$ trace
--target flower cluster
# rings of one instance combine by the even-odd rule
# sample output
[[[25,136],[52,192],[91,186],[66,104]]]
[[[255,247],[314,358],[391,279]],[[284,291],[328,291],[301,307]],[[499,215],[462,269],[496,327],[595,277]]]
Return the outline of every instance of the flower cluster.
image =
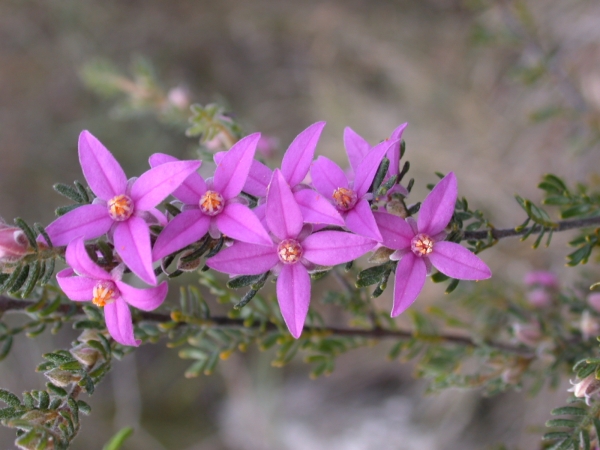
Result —
[[[401,136],[407,124],[399,126],[389,138],[373,147],[348,127],[343,135],[350,166],[348,172],[323,156],[313,158],[325,122],[319,122],[310,126],[296,137],[285,154],[280,168],[272,170],[254,158],[261,136],[257,132],[240,140],[227,151],[215,154],[216,168],[212,177],[205,179],[197,173],[201,161],[180,161],[166,154],[153,154],[150,159],[150,169],[138,178],[127,179],[121,167],[109,151],[87,131],[82,132],[79,141],[79,156],[84,175],[96,199],[90,204],[81,206],[58,218],[45,229],[53,246],[67,246],[66,259],[70,267],[57,274],[59,284],[70,300],[90,301],[104,309],[108,330],[114,339],[125,345],[136,345],[128,304],[143,310],[151,310],[162,304],[167,292],[166,282],[157,285],[154,263],[176,253],[187,250],[203,239],[226,239],[227,245],[205,262],[209,268],[232,275],[253,275],[270,274],[277,278],[277,297],[283,318],[294,338],[301,336],[311,297],[310,273],[348,262],[382,246],[391,249],[391,260],[397,261],[392,317],[400,314],[416,299],[433,267],[449,277],[468,280],[479,280],[491,277],[490,269],[475,255],[458,244],[445,240],[445,230],[452,218],[457,196],[457,179],[451,172],[437,184],[423,202],[417,219],[400,217],[387,212],[386,203],[394,198],[405,198],[409,193],[398,181],[401,152]],[[113,247],[114,261],[111,267],[98,266],[99,249],[84,242],[103,237]],[[385,157],[390,163],[383,180],[388,188],[385,198],[378,197],[371,187]],[[153,288],[137,289],[120,281],[127,268]],[[171,194],[180,213],[172,216],[164,214],[156,207]],[[156,237],[150,225],[163,227]]]

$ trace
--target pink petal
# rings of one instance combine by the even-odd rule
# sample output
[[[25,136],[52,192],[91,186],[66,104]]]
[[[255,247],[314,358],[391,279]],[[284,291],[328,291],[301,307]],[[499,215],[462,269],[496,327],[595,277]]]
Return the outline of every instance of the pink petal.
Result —
[[[199,210],[187,210],[174,217],[162,231],[155,242],[152,253],[152,260],[156,261],[193,243],[199,240],[207,233],[211,219]]]
[[[230,247],[223,249],[214,257],[207,259],[206,264],[211,268],[215,270],[233,275],[256,275],[264,273],[270,270],[279,263],[279,258],[277,254],[275,246],[268,247],[261,245],[251,244],[240,242],[236,242]]]
[[[155,287],[144,289],[136,288],[120,281],[114,281],[121,294],[121,296],[128,304],[145,311],[151,311],[159,307],[165,300],[168,290],[168,282],[163,282]]]
[[[148,170],[135,181],[131,189],[131,197],[134,202],[135,211],[146,211],[154,207],[168,196],[177,188],[181,185],[186,178],[197,170],[200,165],[200,161],[177,161],[163,164]]]
[[[444,230],[450,221],[454,211],[457,195],[457,181],[453,172],[450,172],[437,184],[427,196],[423,202],[419,211],[419,216],[417,222],[419,232],[432,236],[437,234]]]
[[[345,222],[335,207],[320,193],[311,189],[302,189],[293,193],[294,197],[300,208],[303,218],[306,223],[324,224],[344,226]]]
[[[485,263],[477,256],[467,249],[456,243],[444,241],[434,243],[433,250],[428,256],[431,263],[442,273],[450,277],[463,280],[481,280],[491,278],[491,271]]]
[[[410,225],[402,218],[391,214],[379,212],[374,212],[373,214],[383,239],[382,244],[391,249],[402,249],[410,247],[412,239],[414,238],[415,234]]]
[[[85,244],[83,238],[80,237],[70,242],[66,250],[66,261],[79,275],[98,280],[110,280],[111,278],[110,274],[93,262],[89,256],[85,248]]]
[[[138,346],[142,341],[134,339],[133,327],[131,313],[127,304],[122,298],[117,298],[113,303],[107,304],[104,308],[106,325],[109,332],[113,339],[122,345],[133,346]]]
[[[271,232],[281,240],[291,238],[295,238],[301,231],[303,224],[303,219],[302,214],[287,183],[279,169],[275,169],[267,194],[266,213],[266,221]]]
[[[222,233],[234,239],[239,241],[261,245],[272,246],[274,243],[255,214],[247,206],[237,203],[229,203],[216,218],[217,226]]]
[[[72,240],[78,237],[82,237],[86,240],[97,238],[108,232],[114,222],[108,214],[107,206],[100,204],[82,205],[58,218],[45,228],[54,246],[65,246]]]
[[[237,142],[225,155],[218,165],[214,173],[213,186],[214,190],[218,192],[227,200],[236,196],[241,192],[246,182],[253,160],[257,144],[260,138],[260,133],[253,133]]]
[[[278,277],[276,286],[277,296],[281,312],[285,322],[290,332],[294,338],[298,339],[302,332],[309,306],[311,293],[310,278],[307,269],[301,264],[289,264],[282,267]]]
[[[194,172],[186,178],[180,186],[172,192],[172,196],[186,204],[197,204],[202,195],[206,192],[207,188],[204,179],[199,174]],[[154,153],[149,160],[150,166],[153,168],[168,162],[180,161],[178,159],[170,155],[159,153]]]
[[[382,242],[383,238],[378,228],[368,201],[361,198],[352,209],[348,211],[345,218],[346,226],[349,230],[360,235],[376,240],[378,242]]]
[[[359,198],[366,194],[372,183],[380,164],[388,149],[397,142],[386,140],[375,146],[365,157],[356,171],[355,178],[354,189]]]
[[[349,127],[345,127],[343,138],[346,151],[351,167],[354,173],[357,172],[359,164],[367,154],[371,148],[370,144],[353,130]]]
[[[326,123],[324,122],[317,122],[300,133],[289,146],[283,158],[281,166],[281,171],[285,179],[292,188],[302,182],[308,173],[312,159],[322,131]]]
[[[69,299],[75,301],[90,301],[93,297],[93,289],[98,281],[91,278],[77,276],[71,267],[58,272],[56,276],[60,288]]]
[[[336,163],[325,157],[319,156],[316,161],[312,164],[311,171],[312,184],[319,192],[329,200],[333,198],[334,191],[339,188],[348,188],[349,186],[347,178],[344,172]]]
[[[324,231],[311,234],[301,244],[304,252],[302,256],[312,263],[327,266],[345,263],[355,259],[363,255],[374,248],[377,244],[374,240],[350,233],[338,231]]]
[[[246,183],[243,188],[243,191],[256,197],[266,197],[267,188],[272,176],[272,171],[266,166],[258,161],[254,160],[253,159]]]
[[[126,193],[127,179],[123,170],[112,154],[105,148],[103,144],[88,131],[84,129],[79,136],[79,158],[83,173],[92,191],[101,199],[108,200],[118,195]]]
[[[396,269],[393,306],[391,314],[391,317],[396,317],[407,309],[415,300],[421,291],[425,282],[427,269],[425,263],[422,258],[418,257],[412,253],[406,253],[399,262]]]
[[[132,216],[126,221],[118,223],[114,230],[114,234],[113,238],[114,242],[115,250],[128,268],[145,282],[152,285],[156,285],[156,277],[153,270],[152,263],[152,253],[148,225],[140,217]]]
[[[390,138],[390,141],[398,141],[391,147],[390,147],[387,153],[387,156],[390,161],[390,164],[388,172],[390,176],[399,174],[400,150],[401,141],[402,135],[405,129],[408,125],[408,123],[402,124],[393,131]]]

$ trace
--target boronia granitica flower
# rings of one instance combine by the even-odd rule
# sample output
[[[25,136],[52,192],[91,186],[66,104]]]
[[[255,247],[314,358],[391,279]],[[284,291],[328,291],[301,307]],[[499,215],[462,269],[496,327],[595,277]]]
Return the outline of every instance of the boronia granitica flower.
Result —
[[[457,279],[484,280],[492,275],[484,262],[459,244],[445,241],[446,229],[452,218],[457,197],[457,179],[451,172],[437,184],[421,205],[417,222],[387,213],[384,202],[391,197],[406,199],[408,192],[398,180],[400,162],[400,138],[407,124],[403,124],[387,139],[372,147],[350,128],[344,131],[344,142],[352,168],[349,179],[339,166],[323,156],[313,159],[325,122],[317,122],[299,134],[284,155],[281,168],[272,171],[254,158],[261,133],[254,133],[241,139],[227,151],[215,155],[216,167],[214,175],[206,180],[196,173],[202,161],[180,161],[166,154],[155,154],[150,157],[151,169],[139,177],[127,180],[119,164],[97,138],[87,131],[82,132],[79,141],[79,156],[84,175],[96,197],[91,203],[74,209],[51,223],[45,230],[53,246],[67,245],[66,256],[70,267],[57,274],[59,285],[71,300],[87,300],[104,310],[108,332],[118,343],[136,346],[128,305],[148,311],[160,305],[166,295],[166,283],[138,293],[120,280],[127,270],[149,284],[156,285],[154,262],[182,253],[188,259],[192,249],[206,242],[221,242],[221,251],[213,251],[206,260],[207,267],[236,276],[260,276],[277,278],[277,296],[284,321],[293,337],[300,338],[309,308],[311,286],[310,273],[330,270],[333,266],[350,262],[377,248],[386,247],[394,251],[389,257],[396,273],[392,317],[397,316],[415,300],[433,266],[446,275]],[[103,236],[112,253],[113,265],[105,270],[86,257],[85,244]],[[175,198],[166,215],[157,206],[170,195]],[[161,228],[156,236],[151,233],[150,226]],[[380,192],[383,182],[387,197]]]

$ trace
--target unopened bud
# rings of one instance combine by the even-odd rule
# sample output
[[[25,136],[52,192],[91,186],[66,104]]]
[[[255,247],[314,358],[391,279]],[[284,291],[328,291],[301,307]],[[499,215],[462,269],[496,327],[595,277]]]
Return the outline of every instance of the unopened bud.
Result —
[[[27,254],[31,252],[28,239],[20,228],[9,226],[0,219],[0,263],[5,262],[13,262],[17,261]]]
[[[77,339],[78,341],[84,343],[93,340],[99,341],[100,339],[99,335],[99,331],[94,329],[90,328],[86,329],[81,333]]]
[[[72,372],[66,371],[56,368],[43,373],[51,382],[57,386],[61,387],[65,387],[74,382],[79,380],[80,377],[76,377]]]
[[[181,256],[177,264],[177,269],[186,272],[192,272],[196,270],[200,267],[201,263],[201,256],[191,261],[183,261],[183,258],[192,254],[196,249],[191,249],[181,253]]]
[[[586,378],[574,381],[570,381],[573,386],[567,391],[573,392],[574,396],[580,398],[585,398],[588,405],[592,396],[600,392],[600,380],[596,379],[595,374],[588,375]]]
[[[585,310],[582,314],[581,318],[580,327],[583,339],[587,340],[600,334],[600,324],[596,318],[592,316],[588,310]]]
[[[542,333],[538,322],[530,322],[525,324],[521,323],[517,323],[513,324],[513,330],[514,334],[518,341],[526,345],[533,347],[537,345],[540,341],[542,337]]]
[[[170,90],[167,95],[167,99],[169,103],[179,109],[183,110],[187,109],[190,105],[189,92],[184,88],[180,86]]]
[[[404,218],[408,217],[408,213],[405,206],[403,202],[397,199],[393,199],[386,203],[385,207],[387,212],[394,215]]]
[[[275,151],[279,145],[279,140],[272,136],[265,135],[261,135],[261,136],[257,144],[256,151],[263,156],[267,158],[274,156]]]
[[[597,312],[600,312],[600,293],[593,293],[589,295],[588,294],[587,301],[588,305],[594,310]]]
[[[527,293],[527,298],[529,302],[533,307],[538,308],[544,308],[549,306],[552,304],[553,296],[551,292],[544,288],[539,287],[532,290]]]
[[[390,255],[396,251],[385,247],[380,247],[369,257],[368,262],[372,264],[383,264],[389,261]]]
[[[81,363],[87,366],[93,366],[101,356],[99,351],[85,345],[85,344],[81,344],[72,348],[70,351],[74,358]]]
[[[506,369],[501,373],[501,378],[504,383],[513,385],[517,384],[520,380],[523,372],[522,368],[518,366],[514,366]]]

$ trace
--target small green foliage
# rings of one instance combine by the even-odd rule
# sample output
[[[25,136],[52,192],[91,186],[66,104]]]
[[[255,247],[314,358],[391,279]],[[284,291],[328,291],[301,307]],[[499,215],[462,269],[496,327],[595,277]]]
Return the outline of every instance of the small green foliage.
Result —
[[[131,436],[132,436],[134,431],[132,427],[124,427],[115,434],[110,440],[103,448],[103,450],[118,450],[122,448],[126,440]]]

